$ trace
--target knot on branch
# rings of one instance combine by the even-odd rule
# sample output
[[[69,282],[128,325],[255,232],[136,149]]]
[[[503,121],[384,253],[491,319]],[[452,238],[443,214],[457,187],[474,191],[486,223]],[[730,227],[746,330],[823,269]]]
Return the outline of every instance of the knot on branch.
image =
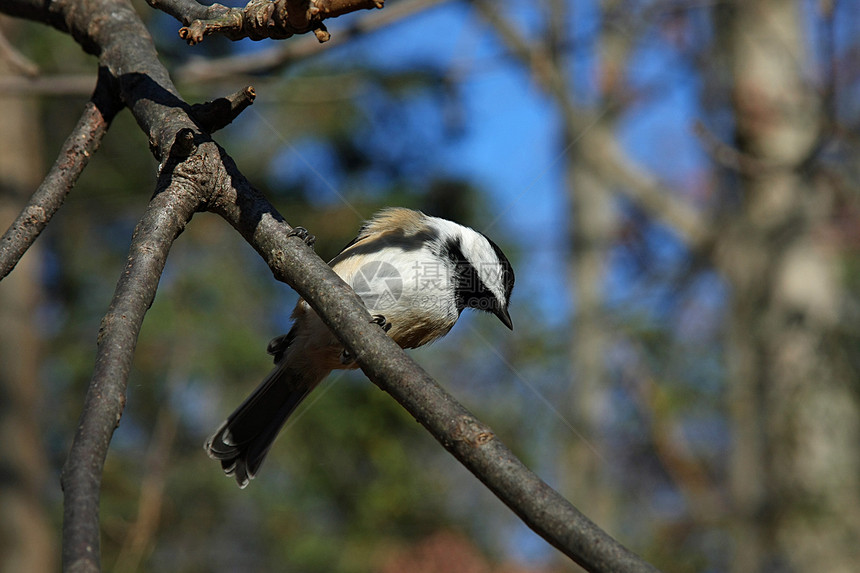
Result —
[[[491,441],[495,436],[489,427],[473,417],[464,415],[459,417],[455,420],[454,427],[451,435],[456,441],[465,442],[474,447],[481,446]]]
[[[228,8],[219,4],[213,4],[207,11],[207,18],[195,19],[188,25],[180,29],[179,34],[189,45],[194,45],[202,41],[206,35],[221,34],[232,40],[237,40],[247,37],[253,40],[272,39],[285,39],[298,34],[313,32],[321,43],[330,40],[330,35],[322,21],[358,10],[366,9],[383,8],[384,0],[251,0],[242,8]]]

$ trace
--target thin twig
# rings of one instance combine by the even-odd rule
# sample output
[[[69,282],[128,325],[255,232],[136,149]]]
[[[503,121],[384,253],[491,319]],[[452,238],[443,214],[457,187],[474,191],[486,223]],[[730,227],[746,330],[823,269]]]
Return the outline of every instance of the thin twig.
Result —
[[[39,69],[38,65],[24,55],[11,44],[5,34],[0,31],[0,57],[10,64],[17,73],[26,77],[34,77],[39,74]],[[15,75],[10,77],[16,77]]]
[[[142,478],[137,506],[137,515],[126,536],[114,566],[114,571],[138,571],[141,562],[154,545],[160,518],[164,504],[164,492],[170,469],[169,460],[177,432],[178,421],[168,404],[163,404],[158,411],[144,464],[146,472]]]
[[[79,73],[81,74],[58,74],[26,76],[7,76],[0,78],[0,94],[15,94],[55,96],[86,96],[92,94],[97,79],[95,74]]]

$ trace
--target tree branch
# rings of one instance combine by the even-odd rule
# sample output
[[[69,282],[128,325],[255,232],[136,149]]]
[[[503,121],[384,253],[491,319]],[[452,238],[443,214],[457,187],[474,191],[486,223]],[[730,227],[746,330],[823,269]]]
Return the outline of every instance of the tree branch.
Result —
[[[152,7],[166,12],[184,24],[179,31],[179,36],[191,46],[200,43],[206,35],[221,34],[234,41],[247,37],[253,40],[289,38],[294,35],[313,32],[319,42],[329,41],[330,36],[323,23],[325,19],[334,18],[353,11],[383,7],[383,0],[251,0],[242,8],[231,8],[218,4],[204,6],[192,0],[147,0]]]
[[[8,40],[2,30],[0,30],[0,58],[6,61],[17,73],[12,77],[19,76],[23,76],[31,78],[38,75],[39,69],[37,65],[14,47]]]
[[[583,146],[585,156],[594,167],[607,181],[614,182],[617,186],[617,192],[629,199],[653,217],[672,229],[692,252],[700,256],[707,255],[713,245],[715,238],[710,220],[669,189],[664,186],[652,175],[634,164],[620,146],[612,133],[604,127],[597,127],[588,134],[588,143]]]
[[[205,190],[231,178],[224,176],[213,178],[212,174],[223,173],[222,150],[210,141],[204,140],[197,144],[192,129],[182,128],[177,133],[163,164],[157,189],[134,233],[126,267],[120,278],[111,304],[100,326],[96,363],[77,430],[61,478],[65,498],[63,564],[66,571],[100,571],[99,552],[99,522],[98,505],[103,467],[112,435],[120,420],[124,406],[128,377],[136,343],[145,314],[152,302],[171,246],[191,218],[206,202]]]
[[[0,240],[0,280],[10,272],[33,243],[61,206],[91,157],[96,152],[113,118],[121,107],[110,86],[111,78],[105,73],[101,73],[93,95],[87,104],[79,121],[64,143],[52,168],[22,211]]]
[[[150,35],[131,5],[126,0],[96,0],[85,2],[66,0],[44,3],[39,0],[10,0],[0,7],[12,14],[47,23],[73,36],[85,50],[100,57],[100,82],[110,83],[114,101],[121,101],[128,106],[141,128],[148,136],[152,152],[161,163],[161,175],[156,194],[139,224],[133,239],[127,266],[119,281],[112,304],[104,318],[99,336],[97,361],[77,430],[62,476],[64,493],[63,562],[65,571],[99,571],[99,500],[102,470],[111,438],[123,410],[128,374],[141,322],[153,298],[169,247],[195,211],[205,203],[206,197],[199,189],[214,188],[213,167],[210,160],[220,158],[220,151],[198,127],[189,115],[191,107],[182,100],[159,59]],[[106,122],[93,133],[100,136],[106,127]]]

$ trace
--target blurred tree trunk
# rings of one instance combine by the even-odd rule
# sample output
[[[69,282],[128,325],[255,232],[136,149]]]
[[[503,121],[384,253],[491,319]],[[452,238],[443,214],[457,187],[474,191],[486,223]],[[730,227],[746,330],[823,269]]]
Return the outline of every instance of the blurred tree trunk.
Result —
[[[39,347],[33,319],[39,299],[40,285],[38,276],[39,248],[35,245],[0,286],[0,415],[0,433],[3,437],[3,453],[0,457],[0,514],[3,518],[0,527],[0,570],[38,573],[57,570],[56,540],[42,502],[47,469],[39,421],[41,386],[38,379]],[[42,173],[38,110],[34,101],[23,96],[0,95],[0,226],[5,229],[17,215],[20,209],[41,180]],[[4,50],[0,50],[0,75],[14,74],[15,70]]]
[[[568,232],[571,255],[567,262],[574,316],[570,349],[573,381],[570,399],[577,426],[592,443],[571,439],[569,454],[572,498],[577,500],[591,517],[609,530],[613,530],[613,496],[608,487],[607,469],[594,450],[603,451],[601,443],[604,430],[601,426],[607,418],[609,385],[606,354],[610,336],[604,298],[608,264],[617,226],[615,208],[609,183],[588,152],[590,133],[612,133],[614,114],[602,113],[587,128],[582,125],[584,110],[576,106],[571,92],[558,103],[564,117],[563,148],[569,151],[565,154],[565,180],[569,203]],[[620,84],[626,51],[625,40],[612,25],[605,21],[598,45],[600,76],[595,108],[599,110],[608,105]],[[571,41],[565,0],[554,0],[549,39],[555,66],[563,78],[571,74],[565,54]],[[602,4],[604,15],[612,12],[619,0],[604,0]]]
[[[816,147],[823,123],[823,108],[818,95],[805,81],[808,56],[799,1],[755,0],[725,6],[723,33],[732,75],[737,150],[742,154],[740,207],[722,231],[716,255],[732,287],[733,306],[729,326],[730,410],[735,433],[731,485],[737,519],[734,570],[740,573],[772,570],[854,572],[860,562],[860,463],[858,445],[860,413],[850,369],[835,337],[843,296],[838,270],[837,249],[823,232],[832,217],[833,202],[827,188],[801,167]]]

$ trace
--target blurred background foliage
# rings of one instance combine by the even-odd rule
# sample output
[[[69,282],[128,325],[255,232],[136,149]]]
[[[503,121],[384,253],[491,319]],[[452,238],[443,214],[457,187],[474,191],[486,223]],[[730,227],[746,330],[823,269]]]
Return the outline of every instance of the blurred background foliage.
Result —
[[[517,270],[513,336],[488,317],[467,315],[444,341],[411,354],[537,472],[613,535],[666,571],[851,571],[860,529],[858,366],[857,149],[857,5],[851,2],[517,1],[497,3],[413,2],[416,12],[368,34],[263,72],[251,67],[257,56],[281,45],[211,38],[191,49],[176,38],[177,22],[135,2],[186,100],[206,101],[253,83],[258,101],[216,138],[290,222],[316,234],[319,256],[329,259],[354,236],[362,220],[384,205],[410,206],[484,230],[509,253]],[[107,459],[101,504],[104,567],[115,571],[486,572],[554,572],[578,570],[528,530],[395,404],[357,372],[335,372],[292,418],[255,482],[241,492],[202,451],[203,441],[269,369],[266,341],[286,331],[296,298],[221,219],[200,213],[176,243],[138,343],[124,416]],[[96,338],[136,223],[152,190],[156,166],[144,138],[127,112],[120,115],[71,196],[23,262],[0,286],[3,361],[30,361],[25,375],[7,366],[3,401],[1,425],[31,432],[35,448],[4,439],[3,508],[28,499],[31,527],[8,516],[0,544],[9,571],[56,569],[62,501],[58,478],[92,370]],[[4,157],[34,166],[20,183],[8,168],[1,189],[5,225],[41,178],[85,103],[96,64],[67,37],[45,27],[6,19],[1,30],[18,51],[68,88],[33,92],[1,84],[0,95],[38,140],[22,158],[16,127],[3,120]],[[206,59],[239,58],[250,61],[247,73],[193,75]],[[334,36],[386,11],[351,15],[329,24]]]

